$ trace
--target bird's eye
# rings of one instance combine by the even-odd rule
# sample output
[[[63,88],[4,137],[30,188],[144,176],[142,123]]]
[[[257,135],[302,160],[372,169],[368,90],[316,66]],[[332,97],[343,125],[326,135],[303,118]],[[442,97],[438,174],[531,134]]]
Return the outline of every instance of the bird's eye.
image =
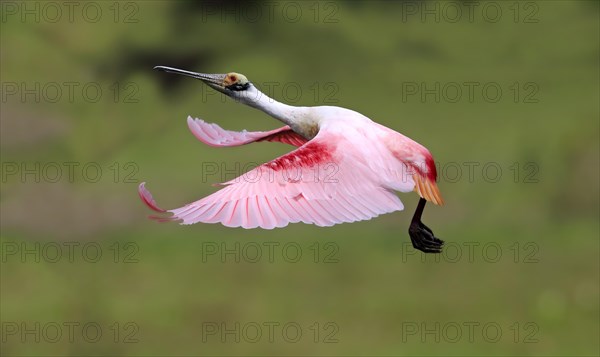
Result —
[[[242,91],[248,89],[248,88],[250,85],[249,81],[245,83],[235,83],[231,85],[224,87],[226,88],[233,91]]]

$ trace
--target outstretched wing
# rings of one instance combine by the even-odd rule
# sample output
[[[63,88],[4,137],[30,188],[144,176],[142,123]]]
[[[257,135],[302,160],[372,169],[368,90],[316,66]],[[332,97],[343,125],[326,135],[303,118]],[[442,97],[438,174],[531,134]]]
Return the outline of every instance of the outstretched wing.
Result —
[[[306,143],[308,141],[298,134],[291,130],[289,126],[285,126],[280,128],[269,131],[264,131],[250,132],[246,131],[238,132],[226,130],[213,123],[208,123],[200,119],[195,119],[188,116],[188,126],[192,133],[201,141],[208,145],[215,147],[223,147],[244,145],[252,142],[263,141],[269,141],[280,142],[292,145],[298,147]]]
[[[175,220],[187,225],[200,222],[209,223],[221,223],[226,226],[234,227],[271,229],[277,227],[283,227],[290,223],[302,222],[322,226],[329,226],[339,223],[370,219],[379,215],[403,209],[402,201],[384,184],[384,180],[373,170],[364,153],[365,148],[360,147],[343,136],[328,133],[322,129],[315,138],[297,149],[276,159],[262,165],[231,181],[224,183],[226,187],[204,198],[177,209],[167,211],[159,209],[143,182],[139,188],[139,193],[143,201],[151,208],[158,212],[173,214],[169,217],[154,217],[159,220]]]

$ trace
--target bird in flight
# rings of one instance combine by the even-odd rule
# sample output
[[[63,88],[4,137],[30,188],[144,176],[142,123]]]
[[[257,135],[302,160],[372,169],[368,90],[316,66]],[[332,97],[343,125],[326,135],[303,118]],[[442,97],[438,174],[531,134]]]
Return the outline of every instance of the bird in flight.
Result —
[[[433,232],[420,221],[427,201],[442,206],[443,201],[436,183],[436,169],[432,155],[424,146],[397,132],[373,121],[358,112],[336,106],[296,107],[278,102],[262,93],[244,75],[232,72],[225,74],[203,74],[158,65],[155,69],[198,79],[210,87],[242,103],[258,109],[283,122],[285,126],[270,131],[240,132],[225,130],[215,124],[188,117],[188,127],[197,139],[212,147],[229,147],[264,141],[285,143],[296,147],[293,151],[261,165],[233,180],[220,184],[225,187],[215,193],[179,208],[166,211],[159,208],[143,182],[139,187],[139,195],[147,206],[161,215],[150,217],[160,221],[179,221],[183,224],[206,223],[220,223],[229,227],[258,228],[271,229],[299,222],[324,226],[370,219],[382,214],[403,210],[403,204],[394,191],[407,192],[416,191],[420,198],[408,230],[414,248],[426,253],[440,253],[444,242],[434,236]]]

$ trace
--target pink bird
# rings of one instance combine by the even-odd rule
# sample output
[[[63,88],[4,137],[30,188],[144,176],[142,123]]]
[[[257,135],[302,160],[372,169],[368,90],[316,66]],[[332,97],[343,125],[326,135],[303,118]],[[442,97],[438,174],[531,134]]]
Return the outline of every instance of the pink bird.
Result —
[[[440,253],[444,242],[434,236],[433,232],[420,221],[427,200],[441,206],[443,202],[436,183],[436,169],[433,158],[425,147],[397,132],[373,121],[358,112],[335,106],[296,107],[277,102],[261,92],[243,75],[238,73],[218,74],[202,74],[158,65],[155,69],[199,79],[209,86],[242,103],[259,109],[287,125],[271,131],[237,132],[225,130],[217,125],[188,117],[188,126],[197,139],[210,146],[219,147],[237,146],[262,141],[280,142],[296,147],[293,151],[259,166],[237,178],[221,184],[224,188],[208,196],[179,208],[166,211],[158,207],[144,183],[139,186],[140,197],[148,207],[163,214],[151,218],[163,221],[179,221],[183,224],[206,223],[219,223],[231,227],[272,229],[299,222],[324,226],[370,219],[382,214],[403,210],[404,206],[394,191],[406,192],[415,191],[421,196],[409,228],[409,234],[414,248],[427,253]]]

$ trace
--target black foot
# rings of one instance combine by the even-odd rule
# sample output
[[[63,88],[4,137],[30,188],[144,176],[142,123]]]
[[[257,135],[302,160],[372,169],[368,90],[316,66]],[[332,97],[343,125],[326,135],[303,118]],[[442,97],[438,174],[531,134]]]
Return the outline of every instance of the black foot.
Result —
[[[409,234],[414,248],[421,251],[425,253],[441,253],[442,247],[445,242],[435,237],[433,233],[429,228],[419,221],[411,223],[409,230]]]

